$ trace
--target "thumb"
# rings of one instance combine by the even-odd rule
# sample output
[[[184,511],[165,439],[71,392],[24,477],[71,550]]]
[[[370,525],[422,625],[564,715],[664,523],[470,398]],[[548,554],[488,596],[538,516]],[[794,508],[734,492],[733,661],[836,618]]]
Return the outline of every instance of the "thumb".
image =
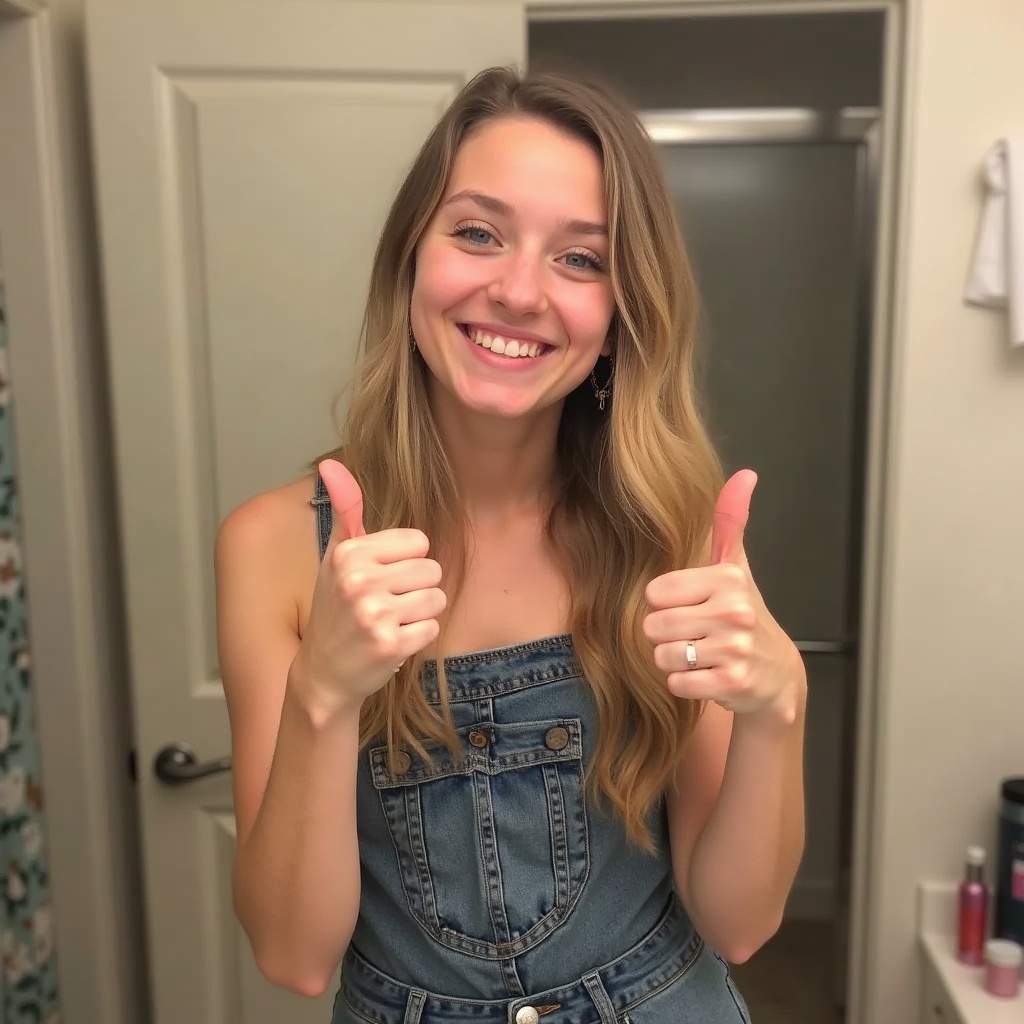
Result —
[[[743,549],[743,534],[748,519],[750,500],[758,479],[754,471],[746,469],[737,472],[725,482],[715,505],[712,531],[711,564],[718,564],[725,561],[743,564],[745,560]]]
[[[331,500],[333,518],[332,539],[336,542],[365,535],[363,524],[363,497],[359,485],[349,470],[340,462],[329,459],[319,463],[318,468]]]

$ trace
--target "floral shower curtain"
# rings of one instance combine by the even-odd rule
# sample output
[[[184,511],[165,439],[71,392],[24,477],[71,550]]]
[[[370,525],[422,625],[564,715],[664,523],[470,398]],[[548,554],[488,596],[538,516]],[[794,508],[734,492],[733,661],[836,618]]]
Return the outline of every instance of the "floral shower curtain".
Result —
[[[9,376],[2,287],[0,290],[0,895],[0,1023],[9,1024],[59,1024],[55,952],[45,839],[39,748],[32,691],[27,615],[21,566],[20,524],[13,443],[13,409]]]

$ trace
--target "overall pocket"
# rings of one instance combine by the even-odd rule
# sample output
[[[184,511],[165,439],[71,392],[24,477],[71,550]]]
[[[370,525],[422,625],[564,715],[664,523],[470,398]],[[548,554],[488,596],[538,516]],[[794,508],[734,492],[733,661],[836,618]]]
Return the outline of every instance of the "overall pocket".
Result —
[[[395,848],[410,913],[434,938],[454,949],[485,957],[506,957],[528,950],[566,920],[586,881],[590,862],[584,791],[581,720],[565,719],[510,723],[480,722],[458,730],[463,753],[460,761],[446,748],[432,750],[433,764],[411,752],[398,752],[395,765],[389,764],[386,746],[369,750],[370,770]]]

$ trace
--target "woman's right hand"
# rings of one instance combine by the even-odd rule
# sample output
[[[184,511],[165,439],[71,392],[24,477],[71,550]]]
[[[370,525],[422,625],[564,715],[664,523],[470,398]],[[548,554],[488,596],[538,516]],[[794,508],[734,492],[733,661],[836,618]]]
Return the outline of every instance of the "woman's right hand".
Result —
[[[326,459],[318,467],[331,500],[333,519],[332,534],[317,577],[309,617],[294,664],[326,714],[357,710],[368,696],[383,687],[406,659],[425,649],[440,633],[437,618],[446,608],[446,596],[440,588],[441,566],[427,556],[430,540],[417,529],[390,529],[367,535],[362,523],[363,499],[359,485],[344,464]]]

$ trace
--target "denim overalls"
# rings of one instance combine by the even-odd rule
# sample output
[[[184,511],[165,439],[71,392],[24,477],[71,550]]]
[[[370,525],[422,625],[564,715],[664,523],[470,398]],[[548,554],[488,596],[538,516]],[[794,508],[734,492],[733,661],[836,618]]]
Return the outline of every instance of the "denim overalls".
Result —
[[[622,823],[584,798],[584,783],[597,731],[597,711],[568,635],[445,659],[450,705],[465,756],[457,764],[446,747],[435,754],[432,767],[410,750],[389,763],[385,744],[372,744],[360,753],[357,800],[361,871],[361,912],[343,964],[332,1024],[747,1024],[749,1015],[724,962],[695,932],[674,892],[664,808],[651,818],[658,851],[651,855],[629,844]],[[331,506],[321,480],[315,495],[322,557],[331,532]],[[436,670],[429,661],[422,680],[430,703],[438,703]]]

